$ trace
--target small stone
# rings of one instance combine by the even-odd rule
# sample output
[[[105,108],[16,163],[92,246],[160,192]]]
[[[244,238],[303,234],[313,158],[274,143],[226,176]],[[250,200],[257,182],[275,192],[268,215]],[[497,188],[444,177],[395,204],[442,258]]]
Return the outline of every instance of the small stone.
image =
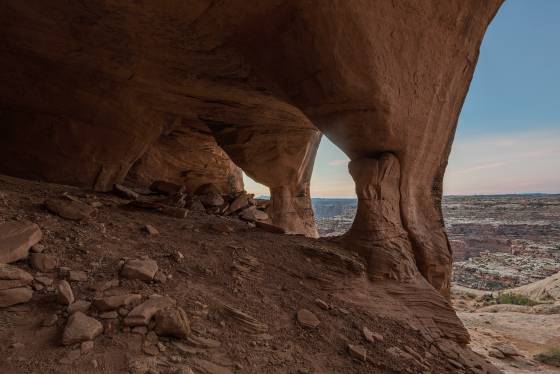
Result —
[[[0,308],[3,308],[27,302],[31,299],[33,295],[33,291],[26,287],[20,287],[18,288],[13,288],[4,290],[0,290]]]
[[[330,307],[326,302],[322,300],[317,298],[316,300],[315,298],[315,303],[321,308],[324,310],[329,310],[330,308]]]
[[[91,341],[86,341],[82,342],[80,348],[81,354],[85,354],[90,352],[93,351],[94,347],[94,341],[89,340]]]
[[[84,313],[90,308],[91,304],[91,302],[84,300],[78,300],[80,301],[76,301],[68,306],[66,311],[70,314],[72,314],[78,312],[84,312]]]
[[[126,199],[133,200],[135,200],[139,198],[139,194],[135,192],[129,188],[119,184],[115,184],[113,190],[116,195]]]
[[[84,271],[76,271],[72,270],[68,272],[68,279],[69,281],[84,282],[88,280],[88,274]]]
[[[147,327],[145,326],[136,326],[131,329],[131,332],[135,334],[146,335],[148,331]]]
[[[72,289],[70,285],[66,280],[63,280],[58,283],[57,288],[57,302],[63,305],[69,305],[73,303],[75,299],[74,296]]]
[[[320,322],[318,318],[310,311],[306,309],[302,309],[297,312],[297,319],[300,324],[304,327],[309,328],[315,328],[319,326]]]
[[[179,307],[175,307],[173,308],[168,308],[160,310],[154,315],[155,323],[154,330],[158,335],[167,336],[172,336],[178,338],[186,338],[190,333],[190,325],[185,311]]]
[[[358,360],[362,361],[366,361],[367,359],[367,351],[364,346],[360,345],[356,345],[348,344],[348,351],[351,357]]]
[[[155,356],[159,355],[160,352],[156,345],[152,345],[151,344],[147,345],[144,345],[142,349],[144,353],[151,356]]]
[[[58,265],[57,259],[51,256],[41,253],[32,253],[30,257],[30,263],[33,268],[41,272],[51,272],[55,270]]]
[[[115,311],[109,311],[111,312],[106,312],[99,314],[99,318],[104,319],[117,319],[118,317],[118,313]]]
[[[94,208],[99,208],[103,207],[104,204],[102,202],[98,201],[93,201],[88,204]]]
[[[117,310],[118,314],[122,317],[125,317],[128,313],[129,312],[126,308],[122,307]]]
[[[64,331],[62,341],[63,345],[70,345],[83,342],[84,341],[92,340],[103,332],[103,325],[95,319],[88,316],[81,312],[76,312],[70,316]]]
[[[40,241],[42,237],[42,233],[38,225],[30,222],[8,222],[0,224],[0,263],[6,264],[14,262],[19,260],[24,259],[28,256],[29,249]]]
[[[45,249],[46,248],[45,245],[39,243],[34,245],[31,248],[31,252],[36,253],[42,253]]]
[[[121,271],[121,276],[130,279],[137,279],[145,281],[151,281],[158,270],[158,266],[156,261],[149,259],[133,259],[125,262],[125,263]]]
[[[124,321],[125,325],[130,326],[146,326],[154,315],[160,310],[165,308],[170,307],[175,305],[175,301],[170,298],[166,296],[152,295],[148,300],[134,308],[127,316]]]
[[[362,330],[364,338],[369,342],[371,343],[375,343],[376,341],[381,342],[385,339],[383,337],[381,334],[375,333],[370,330],[366,327],[364,326]]]
[[[150,235],[154,236],[159,235],[159,231],[153,226],[149,224],[146,224],[144,227],[144,231],[145,231]]]

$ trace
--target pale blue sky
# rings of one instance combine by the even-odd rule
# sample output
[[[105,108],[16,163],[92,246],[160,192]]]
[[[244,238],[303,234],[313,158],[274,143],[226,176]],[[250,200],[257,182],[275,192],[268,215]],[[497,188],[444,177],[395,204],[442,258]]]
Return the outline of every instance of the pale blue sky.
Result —
[[[475,74],[459,120],[459,124],[445,178],[444,194],[484,194],[538,192],[560,193],[560,0],[506,0],[486,33]],[[354,197],[354,186],[347,170],[347,157],[324,136],[318,152],[311,184],[312,197]],[[246,190],[260,194],[267,192],[263,187],[247,180]]]

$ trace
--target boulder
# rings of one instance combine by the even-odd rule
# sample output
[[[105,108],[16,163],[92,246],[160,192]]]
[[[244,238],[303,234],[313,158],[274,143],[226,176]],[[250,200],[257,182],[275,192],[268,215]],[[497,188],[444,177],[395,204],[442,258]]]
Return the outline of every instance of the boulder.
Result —
[[[0,290],[0,308],[8,307],[14,305],[28,302],[32,298],[33,294],[32,290],[26,287],[19,287],[15,288]]]
[[[209,208],[222,206],[225,202],[221,194],[210,192],[206,193],[206,194],[199,196],[200,201],[204,206]]]
[[[232,214],[236,212],[241,209],[245,208],[249,206],[249,202],[248,195],[244,192],[243,192],[233,199],[226,211],[225,214]]]
[[[256,221],[265,221],[269,219],[269,218],[268,214],[260,210],[258,210],[255,206],[251,206],[249,207],[244,209],[239,213],[239,217],[245,220],[253,222]]]
[[[95,319],[86,315],[81,312],[76,312],[69,317],[68,321],[63,333],[62,341],[63,345],[70,345],[92,340],[103,332],[103,327],[101,323]]]
[[[30,248],[41,240],[42,236],[42,232],[37,224],[26,222],[15,222],[0,223],[0,263],[11,263],[26,258],[28,255]]]
[[[9,265],[0,263],[0,290],[23,287],[31,284],[34,278],[31,274],[14,266]]]
[[[170,336],[178,338],[186,338],[190,333],[190,325],[185,311],[179,307],[175,307],[171,308],[167,308],[160,310],[156,313],[154,318],[155,322],[154,329],[155,333],[162,336]]]
[[[45,207],[51,212],[61,217],[66,219],[80,221],[89,219],[93,214],[97,210],[89,205],[78,201],[66,198],[54,198],[48,199],[44,202]]]
[[[158,266],[156,261],[149,259],[132,259],[126,261],[120,273],[124,278],[133,279],[137,279],[145,281],[152,281],[158,269]]]
[[[147,326],[149,322],[156,313],[160,310],[165,308],[170,307],[175,305],[175,301],[167,296],[153,295],[141,304],[135,307],[127,316],[124,320],[125,325],[130,326]]]

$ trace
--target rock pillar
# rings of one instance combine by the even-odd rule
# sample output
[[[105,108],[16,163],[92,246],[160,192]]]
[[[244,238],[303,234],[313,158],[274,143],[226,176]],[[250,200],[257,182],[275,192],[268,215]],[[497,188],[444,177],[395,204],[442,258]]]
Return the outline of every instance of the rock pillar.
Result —
[[[366,259],[368,264],[368,273],[371,279],[387,279],[405,281],[414,278],[418,273],[411,245],[407,232],[403,229],[400,210],[400,165],[398,160],[392,153],[384,153],[377,158],[361,158],[350,161],[349,170],[356,184],[356,192],[358,199],[358,207],[356,216],[351,228],[344,238],[344,243],[350,249],[356,251]]]

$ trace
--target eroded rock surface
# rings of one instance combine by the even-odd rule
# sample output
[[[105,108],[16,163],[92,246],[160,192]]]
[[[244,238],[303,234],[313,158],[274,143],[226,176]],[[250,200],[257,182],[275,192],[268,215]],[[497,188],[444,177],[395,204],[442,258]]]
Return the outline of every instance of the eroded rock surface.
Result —
[[[108,191],[129,176],[148,183],[159,178],[193,187],[207,181],[219,185],[222,193],[239,192],[241,183],[238,167],[270,188],[272,201],[267,210],[270,221],[255,224],[277,232],[317,236],[310,201],[310,177],[321,134],[326,135],[347,154],[360,201],[356,221],[343,243],[366,259],[369,278],[373,281],[411,283],[410,289],[422,289],[422,294],[405,293],[410,308],[423,317],[434,311],[434,319],[459,343],[469,340],[446,301],[429,293],[426,281],[444,296],[450,296],[451,255],[440,208],[443,177],[457,119],[475,68],[482,36],[503,0],[394,1],[376,0],[331,1],[320,5],[310,1],[214,2],[192,0],[162,4],[153,2],[62,2],[51,4],[35,1],[3,2],[0,6],[0,129],[0,172],[11,175]],[[51,199],[44,204],[51,211],[69,220],[84,221],[94,218],[95,208],[74,199]],[[155,311],[151,298],[127,320],[130,325],[145,325]],[[155,210],[183,219],[187,216],[186,208],[156,206]],[[215,198],[210,207],[217,213],[228,209]],[[151,280],[157,269],[152,266],[142,279]],[[324,274],[313,276],[329,283]]]

